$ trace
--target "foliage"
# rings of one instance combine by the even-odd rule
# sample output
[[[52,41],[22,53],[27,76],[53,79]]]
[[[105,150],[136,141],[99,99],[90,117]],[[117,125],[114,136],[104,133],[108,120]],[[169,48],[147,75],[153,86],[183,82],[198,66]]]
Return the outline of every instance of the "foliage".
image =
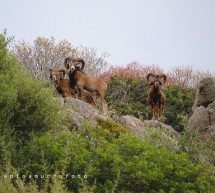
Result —
[[[215,184],[212,148],[208,146],[204,146],[210,154],[205,162],[195,158],[206,154],[202,154],[203,148],[199,148],[200,141],[194,140],[190,143],[186,134],[180,139],[170,139],[166,133],[156,132],[153,128],[147,131],[144,139],[127,132],[121,125],[109,120],[98,119],[98,128],[92,128],[86,121],[81,130],[70,130],[64,117],[65,113],[60,112],[58,101],[52,97],[52,92],[44,80],[37,80],[23,70],[14,56],[7,49],[8,40],[5,34],[0,34],[0,91],[0,145],[0,175],[8,177],[0,179],[0,192],[47,192],[51,193],[60,192],[155,192],[213,192]],[[115,78],[111,80],[108,99],[113,110],[120,104],[125,105],[122,113],[132,113],[139,116],[138,111],[143,107],[147,92],[146,82],[140,78]],[[189,112],[192,90],[173,87],[167,87],[165,92],[169,98],[169,105],[174,106],[174,111],[178,108],[178,112],[183,114]],[[10,174],[24,176],[39,174],[40,178],[8,178]],[[52,177],[43,179],[40,175],[51,175]],[[116,88],[120,89],[122,85],[122,89],[117,92]]]
[[[36,193],[40,192],[49,193],[68,193],[67,189],[62,183],[62,181],[53,181],[53,182],[48,184],[48,186],[47,191],[40,191],[36,182],[37,182],[36,180],[32,180],[28,183],[24,182],[21,178],[17,178],[17,179],[14,178],[11,180],[7,178],[5,178],[0,180],[0,184],[1,190],[0,188],[0,193],[5,193],[9,192],[16,193]]]
[[[118,101],[113,101],[115,102],[112,102],[110,107],[111,109],[111,113],[121,115],[119,116],[125,115],[129,115],[134,116],[140,119],[140,120],[149,119],[151,118],[151,111],[150,107],[149,107],[145,105],[147,104],[138,102],[130,104],[129,104]]]
[[[46,82],[41,80],[36,81],[29,75],[20,67],[16,58],[7,51],[7,47],[0,50],[0,90],[2,91],[0,94],[0,127],[13,129],[17,137],[21,137],[24,142],[32,131],[36,133],[44,130],[48,130],[60,127],[59,120],[60,120],[59,107],[58,103],[53,98],[51,89],[46,86]],[[4,36],[2,34],[0,43],[1,47],[5,44]]]
[[[166,73],[167,77],[167,81],[165,85],[166,86],[177,86],[181,87],[192,88],[196,87],[200,80],[211,75],[208,71],[202,71],[194,70],[192,67],[188,66],[176,66],[178,67],[174,67],[167,72]],[[164,73],[164,70],[157,65],[144,65],[138,62],[132,62],[125,66],[117,66],[115,67],[111,66],[110,69],[103,73],[102,76],[105,80],[109,81],[111,78],[120,77],[126,78],[131,77],[139,78],[144,79],[149,72],[157,74]]]
[[[103,73],[102,77],[106,80],[108,81],[112,78],[117,78],[121,77],[124,78],[128,77],[127,78],[131,77],[142,78],[146,77],[147,73],[152,72],[157,73],[161,73],[164,71],[157,65],[141,65],[141,64],[137,62],[133,62],[131,63],[130,63],[125,66],[111,66],[109,70]]]
[[[132,134],[123,134],[110,140],[103,138],[106,134],[106,129],[96,129],[86,126],[85,130],[70,132],[47,133],[42,136],[34,137],[34,140],[26,146],[24,156],[19,158],[20,164],[23,159],[26,163],[31,160],[26,167],[19,169],[26,174],[33,173],[44,174],[55,174],[49,170],[41,170],[38,166],[44,167],[45,166],[50,169],[56,168],[61,169],[60,173],[64,176],[62,180],[58,178],[57,182],[58,186],[65,188],[61,183],[65,184],[69,191],[78,192],[89,192],[113,192],[113,189],[118,192],[184,192],[188,191],[193,192],[211,192],[215,183],[211,168],[207,165],[197,163],[190,161],[187,153],[181,152],[176,152],[159,144],[155,140],[151,142],[151,137],[146,137],[145,141]],[[166,138],[160,137],[164,142]],[[54,183],[50,182],[49,187]],[[69,176],[67,179],[65,175]]]
[[[108,100],[117,101],[118,101],[130,104],[138,101],[141,102],[145,102],[146,99],[149,86],[146,80],[136,77],[114,77],[116,78],[111,78],[111,79],[108,83],[107,98]]]
[[[168,192],[191,191],[189,192],[203,191],[210,192],[214,183],[215,183],[214,179],[209,168],[205,168],[202,164],[193,164],[189,159],[188,154],[172,152],[164,147],[155,146],[147,140],[145,141],[131,134],[125,134],[113,139],[111,143],[103,140],[100,140],[98,134],[96,139],[94,138],[96,130],[91,130],[91,132],[87,134],[87,138],[82,134],[69,143],[73,146],[71,156],[70,155],[71,160],[67,165],[67,170],[65,171],[72,173],[85,171],[88,177],[87,179],[88,183],[95,187],[95,192],[111,192],[113,187],[116,187],[117,192]],[[68,178],[66,182],[67,186],[70,190],[79,189],[78,179],[74,179]],[[202,176],[209,181],[205,184],[206,179],[202,182]],[[99,143],[92,142],[92,139],[98,141]],[[93,134],[93,138],[91,138],[91,134]]]
[[[149,84],[143,79],[135,77],[126,77],[124,78],[120,77],[110,78],[107,94],[107,98],[110,110],[114,113],[121,115],[132,115],[143,120],[147,119],[151,119],[151,109],[146,104],[146,100],[148,93],[149,88]],[[164,122],[169,125],[173,126],[175,130],[179,131],[183,130],[184,126],[184,120],[188,115],[191,111],[194,99],[194,89],[176,86],[170,86],[162,89],[167,99],[164,112]]]
[[[149,87],[148,83],[143,79],[136,77],[114,77],[116,78],[111,78],[111,80],[109,81],[107,93],[106,97],[108,102],[110,111],[119,115],[132,115],[138,118],[143,119],[147,119],[149,118],[151,114],[151,110],[146,105],[146,100]]]
[[[56,68],[63,68],[64,59],[68,56],[77,57],[82,57],[86,61],[85,72],[89,74],[97,76],[102,73],[107,69],[108,64],[106,58],[110,55],[105,52],[98,56],[96,48],[90,48],[81,46],[77,47],[73,46],[69,41],[64,40],[57,42],[52,36],[51,38],[37,37],[34,42],[33,45],[25,41],[19,42],[14,45],[13,52],[17,57],[22,65],[28,72],[32,74],[36,77],[44,77],[48,80],[49,74],[48,70],[53,67]]]
[[[98,125],[98,131],[101,131],[101,134],[105,134],[104,138],[109,140],[113,139],[114,137],[118,137],[122,134],[126,133],[127,131],[121,124],[117,123],[116,123],[110,119],[106,120],[102,119],[103,118],[99,118],[97,119]]]
[[[188,153],[193,162],[200,162],[212,165],[215,171],[215,153],[214,155],[215,147],[215,138],[214,134],[207,134],[207,136],[203,138],[199,133],[198,131],[193,130],[189,130],[189,128],[185,128],[185,129],[181,135],[179,136],[178,141],[181,146],[181,151]]]
[[[181,145],[178,140],[178,138],[175,134],[175,131],[173,130],[162,130],[155,128],[146,127],[146,135],[144,137],[144,141],[148,141],[148,143],[153,144],[157,147],[159,148],[160,147],[164,148],[164,147],[169,150],[175,152],[179,151],[181,147]]]
[[[195,88],[201,79],[202,79],[206,77],[213,76],[207,71],[203,71],[195,70],[190,66],[176,66],[178,67],[173,67],[169,73],[168,71],[168,80],[166,85],[169,86],[177,86],[185,88]]]
[[[190,88],[177,87],[169,86],[171,87],[166,87],[164,90],[165,95],[167,99],[164,112],[165,121],[164,121],[166,124],[171,125],[174,129],[178,131],[182,131],[184,128],[185,121],[184,123],[184,121],[191,111],[194,100],[194,89]]]
[[[12,192],[13,193],[30,193],[28,192],[34,193],[38,193],[38,189],[36,184],[34,183],[29,184],[25,186],[24,185],[22,180],[18,179],[15,184],[16,184],[16,187],[15,187],[13,182],[7,179],[3,179],[5,180],[0,180],[0,184],[1,190],[0,188],[0,193]]]
[[[10,53],[7,48],[10,38],[6,38],[6,34],[1,34],[0,37],[0,86],[0,146],[0,159],[1,163],[0,172],[5,170],[6,166],[12,164],[13,166],[20,167],[19,163],[19,159],[23,152],[24,147],[30,140],[32,135],[40,135],[44,132],[50,130],[56,130],[60,129],[64,126],[62,118],[60,114],[58,102],[52,97],[52,92],[50,88],[48,88],[46,82],[41,80],[36,80],[26,73],[18,63],[17,59]]]

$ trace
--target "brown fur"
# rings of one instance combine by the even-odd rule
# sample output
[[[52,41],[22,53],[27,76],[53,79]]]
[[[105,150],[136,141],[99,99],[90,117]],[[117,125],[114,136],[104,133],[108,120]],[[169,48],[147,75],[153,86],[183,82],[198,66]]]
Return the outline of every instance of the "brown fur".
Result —
[[[52,81],[55,87],[59,94],[61,94],[63,98],[69,97],[78,98],[78,91],[76,89],[72,89],[70,86],[70,81],[71,80],[63,78],[65,77],[65,73],[62,74],[62,69],[50,69],[50,78]],[[85,92],[84,102],[85,101],[90,104],[94,106],[95,108],[96,104],[95,100],[87,91],[83,91]],[[56,76],[56,78],[54,81],[53,77]]]
[[[61,94],[64,98],[69,96],[76,97],[76,93],[74,89],[72,89],[69,85],[69,81],[68,79],[64,79],[62,74],[60,73],[58,69],[52,69],[48,70],[50,71],[50,78],[52,81],[52,82],[59,94]]]
[[[150,73],[148,74],[147,75],[147,81],[151,80],[150,85],[150,87],[146,103],[147,103],[147,105],[151,106],[153,115],[152,117],[153,121],[155,118],[156,120],[156,114],[158,114],[158,118],[157,118],[159,121],[161,117],[162,117],[164,109],[164,105],[166,101],[166,98],[161,89],[161,85],[166,82],[167,77],[166,76],[165,74],[158,75],[152,74],[154,73]]]
[[[69,57],[70,58],[66,58],[64,63],[65,67],[70,71],[68,73],[70,81],[70,85],[72,88],[77,87],[77,88],[79,92],[79,97],[81,98],[87,94],[83,91],[86,90],[94,95],[96,95],[93,93],[97,93],[100,96],[102,104],[102,106],[104,114],[107,114],[107,103],[104,98],[105,91],[107,90],[107,84],[102,80],[96,77],[95,77],[88,75],[81,70],[83,69],[85,64],[84,60],[79,58],[75,59],[73,59]]]

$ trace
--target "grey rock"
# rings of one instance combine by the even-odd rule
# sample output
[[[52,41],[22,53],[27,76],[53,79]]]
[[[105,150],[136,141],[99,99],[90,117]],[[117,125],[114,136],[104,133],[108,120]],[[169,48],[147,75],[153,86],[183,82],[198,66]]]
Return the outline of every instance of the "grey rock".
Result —
[[[203,106],[206,107],[215,100],[215,79],[212,77],[208,77],[203,79],[198,83],[197,89],[194,104],[192,108],[193,112],[197,107]]]
[[[73,98],[69,98],[65,101],[67,102],[64,104],[69,112],[68,114],[69,114],[71,122],[76,128],[81,128],[84,122],[87,121],[91,126],[96,127],[97,125],[97,118],[101,118],[106,120],[109,117],[105,116],[96,109],[91,105],[83,101]]]
[[[208,125],[209,127],[209,122],[208,111],[202,106],[198,107],[197,107],[190,118],[189,117],[188,124],[188,128],[192,130],[197,130],[201,132],[203,132],[207,131]]]
[[[116,122],[122,124],[124,128],[128,130],[128,131],[136,134],[142,138],[145,136],[146,132],[146,128],[151,127],[160,129],[164,131],[167,131],[172,133],[172,135],[177,136],[178,134],[172,127],[162,123],[158,121],[144,121],[144,122],[132,116],[127,115],[119,117],[120,116],[114,115],[111,117],[105,116],[91,105],[83,101],[73,98],[67,98],[66,103],[62,105],[62,108],[66,110],[67,115],[69,118],[73,127],[80,129],[83,127],[84,122],[86,122],[92,126],[93,127],[97,127],[98,123],[97,124],[97,119],[100,118],[107,120],[107,119],[111,119]]]
[[[188,128],[190,131],[195,130],[199,132],[202,136],[207,136],[207,134],[215,134],[215,79],[212,77],[208,77],[201,80],[197,87],[195,99],[194,104],[192,108],[193,112],[191,116],[188,120],[188,125],[187,123]]]
[[[119,117],[115,115],[113,115],[112,118],[115,122],[122,124],[129,132],[132,132],[136,134],[141,137],[144,137],[145,131],[144,123],[138,119],[132,116],[127,115],[120,117]]]
[[[209,119],[209,124],[215,124],[215,101],[213,101],[213,102],[209,104],[206,110],[207,110]]]
[[[164,132],[168,132],[169,133],[173,136],[178,136],[178,132],[176,131],[170,126],[156,120],[145,120],[144,123],[145,127],[150,128],[157,128],[163,130]]]
[[[215,137],[215,124],[211,125],[210,125],[208,129],[207,133]]]

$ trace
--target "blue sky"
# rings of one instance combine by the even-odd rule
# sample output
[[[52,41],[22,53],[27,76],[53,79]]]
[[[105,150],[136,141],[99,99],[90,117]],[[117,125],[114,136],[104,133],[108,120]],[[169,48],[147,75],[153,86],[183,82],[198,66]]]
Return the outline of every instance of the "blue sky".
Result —
[[[1,32],[6,28],[9,35],[14,35],[16,41],[23,40],[31,42],[38,36],[49,37],[53,36],[57,40],[61,40],[65,39],[70,42],[75,46],[83,45],[84,46],[97,48],[99,53],[106,51],[110,54],[108,61],[111,65],[125,65],[132,61],[137,61],[143,64],[156,64],[162,67],[166,71],[172,67],[180,65],[184,66],[189,65],[198,70],[207,70],[215,74],[215,0],[21,0],[17,1],[13,0],[0,0],[1,9],[0,16],[0,28]]]

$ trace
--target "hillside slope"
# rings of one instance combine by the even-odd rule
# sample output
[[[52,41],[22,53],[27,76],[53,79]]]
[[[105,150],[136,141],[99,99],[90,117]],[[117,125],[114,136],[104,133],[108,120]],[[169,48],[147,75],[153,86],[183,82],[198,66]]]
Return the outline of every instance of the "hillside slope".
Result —
[[[8,51],[8,45],[9,41],[4,34],[0,34],[0,41],[0,157],[0,193],[13,192],[32,192],[62,193],[69,192],[135,192],[213,192],[215,184],[214,171],[214,159],[211,148],[197,138],[190,138],[190,135],[176,133],[172,128],[156,121],[142,121],[129,115],[106,117],[85,103],[75,99],[68,99],[66,104],[62,104],[60,97],[53,97],[53,92],[49,82],[42,79],[36,79],[25,71],[18,62],[17,58]]]

